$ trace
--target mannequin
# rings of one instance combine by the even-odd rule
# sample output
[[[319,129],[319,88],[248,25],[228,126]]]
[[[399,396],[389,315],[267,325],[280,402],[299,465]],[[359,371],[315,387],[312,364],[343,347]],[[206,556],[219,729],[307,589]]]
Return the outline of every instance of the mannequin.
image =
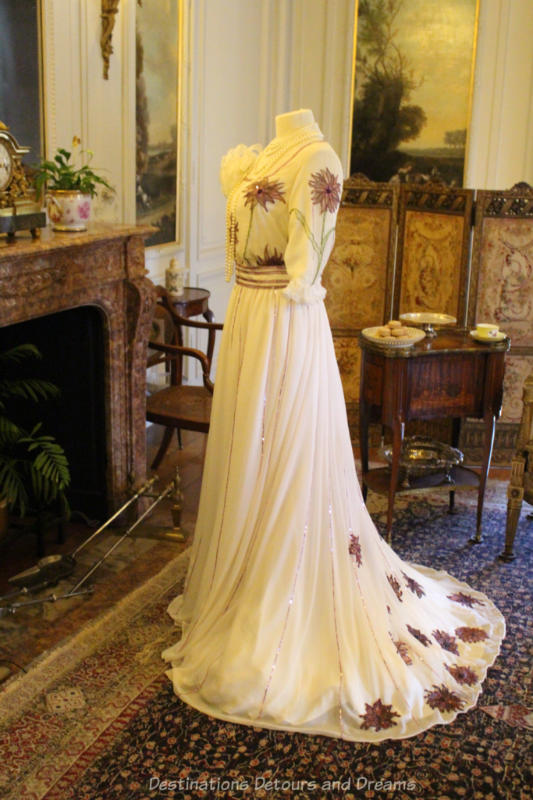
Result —
[[[218,718],[244,724],[369,742],[412,736],[436,724],[450,723],[458,713],[474,706],[488,667],[496,658],[505,628],[503,617],[487,597],[444,573],[402,561],[380,537],[365,507],[357,481],[344,400],[320,278],[333,247],[335,223],[342,193],[342,169],[339,159],[323,137],[310,109],[300,109],[275,117],[277,137],[261,152],[240,145],[226,157],[222,180],[227,196],[227,275],[235,268],[236,281],[224,321],[196,529],[185,591],[169,605],[169,613],[182,629],[182,638],[164,653],[176,694],[197,709]]]
[[[300,128],[309,125],[316,124],[313,113],[310,109],[301,109],[277,115],[275,119],[276,131],[276,136],[284,136],[291,133]]]

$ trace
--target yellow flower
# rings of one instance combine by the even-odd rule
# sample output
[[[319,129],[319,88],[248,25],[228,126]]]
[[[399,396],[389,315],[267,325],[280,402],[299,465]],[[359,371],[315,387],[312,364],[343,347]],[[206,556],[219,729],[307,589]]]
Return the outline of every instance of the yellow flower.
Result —
[[[81,143],[81,139],[76,135],[74,135],[72,141],[72,147],[74,148],[78,147]]]

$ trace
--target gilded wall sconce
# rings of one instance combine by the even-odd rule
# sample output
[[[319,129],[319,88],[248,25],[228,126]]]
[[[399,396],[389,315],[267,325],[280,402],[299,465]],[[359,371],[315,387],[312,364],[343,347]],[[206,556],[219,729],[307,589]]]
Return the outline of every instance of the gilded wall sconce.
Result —
[[[101,15],[102,25],[100,42],[102,55],[104,63],[103,70],[103,77],[107,80],[109,76],[109,69],[110,57],[113,51],[112,42],[112,35],[115,23],[115,16],[118,12],[119,0],[102,0],[101,5]]]

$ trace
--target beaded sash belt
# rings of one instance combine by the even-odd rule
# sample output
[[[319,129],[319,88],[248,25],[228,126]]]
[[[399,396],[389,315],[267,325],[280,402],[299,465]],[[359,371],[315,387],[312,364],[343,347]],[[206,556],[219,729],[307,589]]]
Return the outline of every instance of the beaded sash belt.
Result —
[[[245,287],[261,289],[280,289],[286,287],[289,282],[289,277],[283,264],[251,266],[236,264],[236,283]]]

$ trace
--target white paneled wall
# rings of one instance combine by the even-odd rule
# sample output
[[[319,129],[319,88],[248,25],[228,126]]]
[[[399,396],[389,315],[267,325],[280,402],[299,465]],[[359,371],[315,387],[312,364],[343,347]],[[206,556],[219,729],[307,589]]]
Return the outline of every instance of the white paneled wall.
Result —
[[[291,4],[293,11],[291,44],[290,83],[291,87],[290,108],[307,107],[312,109],[326,137],[340,156],[346,175],[348,169],[350,142],[352,71],[355,3],[351,0],[296,0]]]
[[[222,319],[229,288],[224,283],[224,223],[225,205],[219,182],[219,167],[221,158],[226,151],[240,142],[251,143],[263,140],[264,132],[260,130],[260,108],[262,100],[259,92],[261,69],[262,20],[261,3],[234,0],[230,2],[213,2],[209,0],[198,0],[190,5],[192,38],[189,117],[191,135],[188,146],[189,183],[183,200],[189,209],[189,233],[188,262],[191,282],[212,291],[213,308],[217,317]]]
[[[212,305],[218,320],[223,318],[229,292],[223,278],[224,246],[224,201],[219,188],[218,169],[222,153],[238,143],[266,142],[273,135],[275,114],[301,107],[310,107],[346,167],[348,162],[355,0],[182,0],[183,31],[181,61],[179,239],[177,244],[152,248],[147,253],[147,265],[154,280],[161,281],[170,257],[175,254],[189,271],[189,284],[203,286],[212,292]],[[118,191],[113,205],[97,209],[101,219],[129,222],[134,220],[135,70],[135,0],[121,0],[114,32],[109,81],[103,81],[100,48],[100,3],[95,0],[42,0],[43,8],[46,139],[49,152],[69,144],[74,134],[80,135],[85,146],[95,151],[94,164],[106,168]],[[533,0],[481,0],[475,82],[467,177],[469,187],[504,188],[519,180],[533,181]]]
[[[93,0],[42,0],[45,127],[46,153],[51,154],[59,147],[69,148],[74,134],[81,138],[83,148],[94,151],[93,165],[105,171],[105,175],[118,191],[110,203],[96,202],[98,218],[113,222],[131,219],[131,199],[129,195],[130,172],[134,167],[134,154],[128,157],[135,134],[134,130],[135,110],[131,108],[131,95],[126,90],[125,75],[131,68],[124,39],[125,19],[131,21],[135,4],[134,0],[122,0],[121,11],[117,18],[113,35],[114,53],[111,57],[109,80],[102,80],[103,65],[100,50],[100,3]],[[133,68],[133,93],[135,72]]]

